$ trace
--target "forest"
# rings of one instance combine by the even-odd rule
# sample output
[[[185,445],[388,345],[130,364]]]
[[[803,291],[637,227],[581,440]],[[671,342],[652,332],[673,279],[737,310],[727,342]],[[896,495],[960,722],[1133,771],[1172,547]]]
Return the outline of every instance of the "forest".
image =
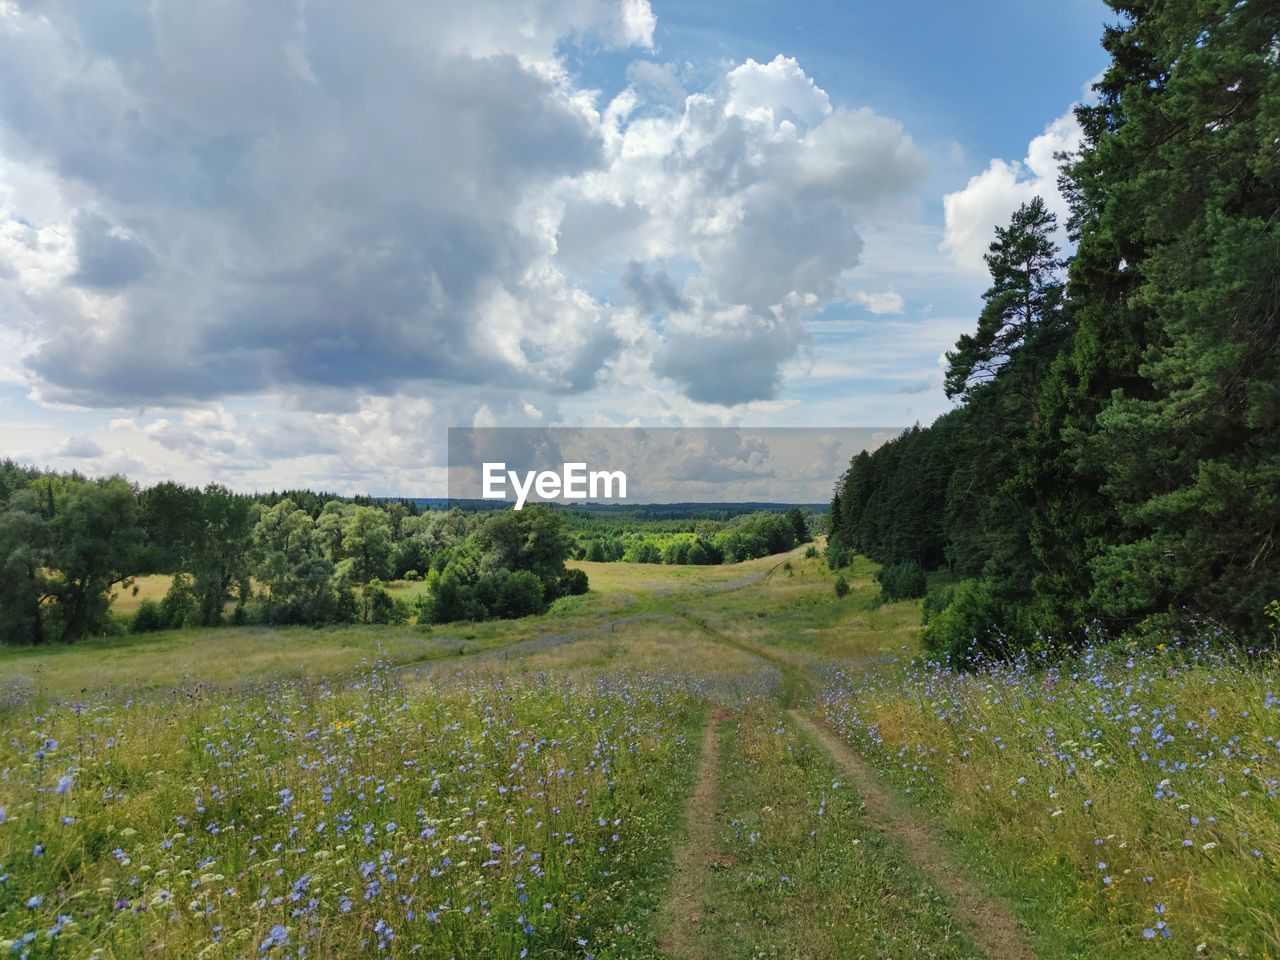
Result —
[[[884,563],[950,571],[957,580],[926,601],[926,643],[936,651],[957,655],[1078,647],[1090,638],[1212,632],[1248,642],[1276,636],[1280,590],[1280,217],[1280,82],[1274,9],[1265,4],[1214,5],[1115,3],[1125,17],[1103,35],[1112,63],[1076,114],[1086,136],[1079,152],[1061,157],[1061,186],[1071,210],[1061,226],[1039,198],[1026,202],[996,234],[985,257],[992,279],[973,333],[962,336],[946,356],[946,392],[958,405],[928,427],[916,426],[872,453],[859,454],[839,480],[829,509],[833,564],[858,551]]]
[[[532,504],[522,510],[423,509],[418,501],[344,497],[301,490],[244,495],[215,484],[197,489],[168,481],[142,489],[120,477],[94,479],[39,470],[4,461],[0,473],[0,643],[71,642],[89,634],[242,624],[436,623],[512,618],[541,613],[559,597],[585,594],[589,585],[585,571],[565,568],[566,559],[705,565],[738,562],[787,551],[810,540],[809,517],[796,507],[785,512],[686,505],[661,511],[662,519],[651,519],[646,509],[593,511]],[[171,584],[161,599],[144,599],[127,621],[111,611],[113,597],[128,592],[137,578],[154,574],[171,575]],[[425,589],[411,598],[391,594],[390,581],[424,582]]]

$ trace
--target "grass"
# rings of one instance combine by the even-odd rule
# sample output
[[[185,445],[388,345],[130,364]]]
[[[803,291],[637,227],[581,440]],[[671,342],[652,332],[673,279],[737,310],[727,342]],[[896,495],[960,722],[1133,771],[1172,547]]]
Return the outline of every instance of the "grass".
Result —
[[[1042,932],[1042,956],[1276,956],[1280,951],[1280,831],[1280,714],[1275,661],[1251,662],[1198,649],[1097,653],[1049,672],[1012,664],[969,675],[917,663],[835,676],[823,694],[823,712],[830,723],[876,760],[903,790],[942,814],[957,839],[1000,887],[1021,901],[1028,926]]]
[[[892,843],[863,824],[858,796],[840,781],[828,757],[798,732],[776,706],[757,699],[723,727],[721,827],[714,870],[706,895],[703,931],[708,956],[752,958],[792,957],[821,958],[854,957],[974,957],[978,955],[960,936],[941,898]]]
[[[842,572],[852,591],[838,600],[824,559],[793,554],[716,568],[585,562],[593,590],[525,620],[439,626],[186,630],[0,653],[0,954],[11,939],[31,956],[285,956],[304,944],[312,957],[376,954],[383,927],[386,955],[651,957],[658,954],[656,912],[664,899],[703,720],[714,709],[731,714],[721,725],[716,868],[699,888],[706,955],[754,957],[971,955],[948,911],[907,855],[860,817],[859,799],[780,707],[816,712],[880,771],[901,809],[939,825],[972,882],[1012,903],[1044,957],[1280,956],[1280,703],[1277,662],[1188,650],[1102,651],[1054,671],[1026,662],[963,675],[918,660],[920,601],[876,605],[875,565],[861,559]],[[149,577],[117,605],[162,592],[165,585]],[[277,923],[289,938],[288,948],[268,942]]]
[[[655,954],[644,923],[665,880],[670,834],[693,755],[687,735],[700,719],[698,701],[677,683],[627,680],[584,688],[544,677],[528,682],[479,679],[409,696],[386,672],[374,671],[345,688],[288,684],[233,702],[218,698],[62,710],[19,728],[0,751],[0,765],[11,774],[0,783],[0,858],[8,874],[0,887],[0,947],[33,956],[184,957],[290,956],[304,946],[309,956],[408,955],[510,958],[525,956],[645,957]]]

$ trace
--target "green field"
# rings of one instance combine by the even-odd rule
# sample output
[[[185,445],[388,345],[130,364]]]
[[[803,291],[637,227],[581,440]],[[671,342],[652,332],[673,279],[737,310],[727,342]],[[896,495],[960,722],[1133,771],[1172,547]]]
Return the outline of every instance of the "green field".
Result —
[[[859,558],[843,574],[852,590],[838,600],[824,558],[799,551],[728,566],[586,563],[592,592],[558,600],[545,615],[475,625],[194,628],[0,653],[5,702],[0,760],[0,946],[6,956],[193,957],[897,957],[1270,956],[1280,951],[1277,664],[1196,650],[1102,651],[1049,672],[1024,663],[962,675],[918,660],[920,601],[876,604],[875,565]],[[144,579],[138,593],[162,594],[168,584]]]

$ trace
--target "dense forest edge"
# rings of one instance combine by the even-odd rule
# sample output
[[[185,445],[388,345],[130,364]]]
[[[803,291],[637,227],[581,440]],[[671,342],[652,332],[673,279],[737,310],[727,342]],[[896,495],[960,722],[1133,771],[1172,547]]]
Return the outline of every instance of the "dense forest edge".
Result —
[[[925,602],[926,644],[934,651],[961,659],[1032,649],[1064,650],[1103,638],[1215,633],[1246,643],[1275,639],[1280,613],[1280,316],[1280,37],[1274,6],[1254,3],[1153,4],[1111,3],[1124,18],[1103,35],[1112,63],[1076,114],[1085,134],[1080,151],[1062,157],[1060,185],[1071,212],[1065,227],[1074,252],[1064,257],[1056,242],[1059,225],[1039,197],[1023,205],[996,234],[986,258],[992,279],[976,326],[946,354],[946,391],[959,405],[928,427],[916,426],[874,452],[858,455],[838,482],[830,508],[830,560],[837,568],[852,551],[885,563],[909,594],[924,592],[922,570],[947,569],[957,581]]]
[[[663,519],[650,519],[648,508],[620,511],[531,505],[522,510],[423,510],[417,501],[338,496],[302,490],[246,495],[213,483],[201,489],[167,481],[144,489],[119,476],[95,479],[37,469],[0,461],[0,644],[37,645],[116,633],[234,624],[421,624],[515,618],[543,613],[555,600],[588,592],[588,574],[565,564],[570,559],[701,565],[733,563],[790,550],[810,540],[809,523],[818,517],[794,507],[782,512],[725,506],[660,509]],[[111,610],[114,599],[134,588],[138,577],[165,574],[172,579],[162,599],[144,599],[127,618]],[[424,588],[411,599],[391,594],[387,581],[421,582]]]

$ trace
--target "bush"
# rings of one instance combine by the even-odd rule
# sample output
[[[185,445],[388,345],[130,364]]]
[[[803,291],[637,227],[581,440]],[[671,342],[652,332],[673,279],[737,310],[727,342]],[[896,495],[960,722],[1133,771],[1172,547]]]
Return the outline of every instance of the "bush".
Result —
[[[397,622],[398,610],[395,602],[380,580],[374,579],[364,586],[363,593],[363,599],[366,607],[367,617],[367,622],[374,624],[392,624]]]
[[[1027,629],[1023,617],[1016,608],[998,596],[990,580],[969,580],[950,588],[951,598],[944,608],[931,613],[924,635],[925,648],[953,662],[970,663],[989,657],[1002,657],[1009,652],[1026,646]]]
[[[661,552],[656,544],[646,541],[642,541],[635,544],[628,550],[623,559],[629,562],[635,563],[654,564],[663,562]]]
[[[828,543],[826,550],[826,555],[828,567],[833,571],[842,569],[848,566],[852,560],[852,555],[849,549],[838,543]]]
[[[834,586],[836,597],[841,598],[847,596],[850,591],[850,587],[843,575],[837,577]]]
[[[804,557],[807,559],[811,559],[818,556],[818,551],[815,545],[810,544],[804,552]]]
[[[177,628],[196,621],[198,610],[197,597],[190,577],[184,573],[176,573],[170,587],[160,604],[161,616],[164,628]]]
[[[475,587],[464,583],[453,571],[445,571],[435,584],[432,593],[419,602],[419,622],[442,623],[466,620],[475,621],[486,619],[487,612],[484,606],[477,600]]]
[[[948,606],[955,597],[955,585],[947,585],[927,592],[922,607],[922,624],[927,627],[931,619]]]
[[[902,563],[884,567],[876,572],[875,578],[881,587],[880,602],[887,602],[924,597],[927,590],[927,580],[923,569],[916,563]]]
[[[560,596],[573,596],[585,594],[589,589],[589,581],[587,573],[580,569],[568,569],[560,579]]]
[[[497,603],[489,608],[489,615],[501,618],[515,618],[543,613],[546,608],[543,584],[536,574],[526,570],[519,570],[510,573],[496,575],[499,581]]]
[[[142,601],[130,624],[130,631],[135,634],[147,633],[165,629],[166,625],[160,605],[150,599]]]

